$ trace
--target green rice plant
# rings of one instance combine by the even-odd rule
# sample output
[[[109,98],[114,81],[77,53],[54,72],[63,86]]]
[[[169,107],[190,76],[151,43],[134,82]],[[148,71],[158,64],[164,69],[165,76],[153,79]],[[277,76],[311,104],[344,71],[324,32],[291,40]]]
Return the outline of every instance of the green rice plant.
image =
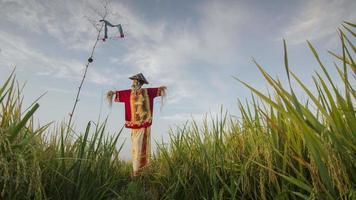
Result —
[[[53,135],[49,142],[43,146],[43,152],[41,160],[42,172],[44,175],[42,181],[47,194],[50,194],[58,199],[107,199],[120,197],[119,192],[130,180],[130,164],[120,160],[118,156],[121,148],[116,149],[116,144],[121,132],[113,136],[105,137],[106,132],[105,127],[106,121],[97,127],[94,133],[90,135],[91,122],[89,122],[84,133],[80,135],[76,140],[67,136],[67,141],[62,142],[61,134]],[[59,133],[66,134],[66,125],[61,125],[58,129],[61,131],[52,131]],[[61,150],[63,142],[65,150]]]
[[[23,113],[21,108],[22,106],[21,89],[15,81],[14,71],[9,77],[0,88],[0,143],[0,199],[20,199],[24,197],[34,198],[38,198],[42,196],[41,179],[41,173],[38,161],[37,146],[40,142],[40,136],[46,127],[46,126],[36,129],[35,130],[32,118],[34,113],[40,105],[34,104],[27,113]]]
[[[273,91],[273,95],[259,91],[243,81],[238,80],[252,91],[253,95],[252,102],[244,104],[239,101],[239,108],[241,115],[240,119],[228,118],[226,113],[222,112],[221,117],[205,120],[201,128],[193,121],[170,133],[170,145],[158,144],[158,149],[151,165],[141,179],[156,199],[351,199],[355,198],[356,174],[356,122],[355,103],[356,98],[354,86],[356,78],[356,66],[352,56],[355,52],[355,47],[348,35],[355,36],[354,29],[355,25],[346,21],[343,26],[347,32],[339,30],[342,54],[331,53],[340,63],[334,63],[343,85],[338,85],[332,78],[318,54],[314,46],[308,42],[311,51],[321,69],[321,73],[317,72],[313,77],[315,93],[291,71],[289,66],[286,42],[284,40],[284,58],[288,81],[287,85],[272,77],[255,61],[256,65]],[[301,88],[308,98],[306,102],[298,99],[290,81],[296,82]]]
[[[0,88],[0,193],[0,199],[120,199],[124,199],[123,193],[131,179],[130,175],[131,167],[127,162],[120,160],[118,156],[122,146],[117,149],[117,142],[122,130],[113,135],[107,135],[106,122],[89,122],[84,132],[74,136],[66,131],[67,125],[63,123],[56,126],[49,124],[35,128],[33,115],[39,107],[39,103],[35,103],[27,109],[22,109],[22,98],[21,94],[22,88],[17,83],[13,72]]]

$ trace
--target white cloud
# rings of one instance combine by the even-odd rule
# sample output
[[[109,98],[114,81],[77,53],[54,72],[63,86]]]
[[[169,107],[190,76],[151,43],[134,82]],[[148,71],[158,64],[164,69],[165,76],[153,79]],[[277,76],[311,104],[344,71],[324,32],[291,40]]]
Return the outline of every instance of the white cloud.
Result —
[[[45,91],[46,91],[50,94],[51,93],[59,93],[71,95],[74,95],[76,91],[68,89],[59,88],[57,87],[52,87],[45,86],[38,88]],[[96,92],[86,91],[82,91],[81,94],[82,96],[87,97],[92,97],[96,98],[101,95]]]
[[[77,1],[66,0],[58,1],[48,1],[30,0],[26,1],[18,0],[13,0],[9,1],[4,1],[0,2],[1,11],[0,16],[3,20],[10,22],[13,26],[17,26],[28,32],[40,35],[47,34],[54,38],[69,49],[75,49],[88,51],[88,50],[92,44],[87,41],[91,41],[94,39],[96,31],[90,22],[86,20],[86,16],[99,19],[96,13],[90,8],[95,7],[100,8],[100,5],[97,5],[96,1],[83,1],[85,0]]]
[[[220,67],[236,59],[238,36],[239,27],[247,16],[247,12],[240,3],[226,3],[218,1],[210,1],[197,8],[198,22],[182,21],[178,24],[171,24],[163,19],[152,22],[141,18],[139,12],[120,3],[114,1],[110,6],[111,10],[117,12],[110,16],[108,20],[118,21],[124,25],[127,43],[127,52],[120,62],[132,66],[132,70],[142,71],[150,78],[169,85],[179,85],[171,90],[176,99],[189,98],[196,84],[200,84],[194,79],[189,79],[192,64],[196,61]],[[71,1],[67,0],[61,1],[46,1],[30,0],[25,2],[21,1],[4,1],[0,3],[4,11],[0,16],[13,24],[36,34],[48,34],[68,48],[73,48],[83,50],[88,50],[95,32],[91,24],[86,21],[84,16],[96,16],[91,7],[101,7],[94,1]],[[37,50],[25,45],[24,51],[16,47],[12,55],[22,54],[23,58],[16,61],[35,60],[37,65],[50,66],[47,70],[56,69],[56,77],[76,77],[81,71],[84,63],[68,59],[64,61],[46,56]],[[114,84],[104,74],[92,70],[89,76],[92,82],[106,84]],[[25,38],[19,38],[23,41],[19,42],[23,47],[26,42]],[[118,59],[111,59],[111,62],[118,62]],[[41,72],[41,75],[49,74],[48,72]]]
[[[130,66],[128,73],[143,72],[149,79],[159,84],[168,85],[169,93],[167,104],[177,104],[184,100],[192,100],[198,96],[202,98],[212,94],[207,93],[203,82],[205,71],[212,67],[222,69],[230,63],[234,62],[239,51],[239,31],[243,28],[245,20],[251,16],[247,9],[239,2],[208,1],[196,8],[197,19],[185,19],[173,24],[163,19],[152,21],[142,18],[138,11],[121,3],[113,2],[110,7],[112,11],[118,12],[108,18],[110,21],[123,23],[126,36],[124,45],[126,48],[120,58],[110,58],[110,62]],[[89,7],[94,7],[95,1],[48,1],[29,0],[25,2],[21,1],[3,1],[0,5],[3,11],[0,17],[34,34],[50,36],[67,48],[87,51],[92,44],[87,41],[92,41],[95,31],[91,24],[87,22],[83,16],[96,16]],[[0,38],[1,46],[7,53],[3,62],[16,62],[16,64],[37,70],[37,74],[43,76],[53,76],[59,78],[80,79],[85,63],[71,58],[49,56],[44,52],[29,45],[27,38],[10,34],[2,30]],[[123,77],[127,78],[127,74],[119,73],[116,69],[104,70],[99,68],[90,68],[88,76],[89,81],[100,84],[112,85]],[[209,102],[205,101],[198,104],[203,111],[207,109]],[[216,82],[212,84],[222,88],[222,82]]]
[[[83,72],[85,63],[77,60],[65,58],[57,57],[52,57],[41,51],[28,45],[28,42],[24,38],[0,31],[0,44],[3,49],[0,56],[0,64],[3,66],[7,66],[9,67],[15,65],[19,68],[24,69],[28,72],[33,71],[34,74],[40,76],[47,76],[66,79],[79,79]],[[100,71],[92,67],[88,73],[88,77],[87,79],[91,82],[104,85],[111,85],[115,82],[110,78],[114,75],[111,70],[107,71]]]
[[[282,31],[282,37],[286,38],[290,44],[296,44],[303,43],[307,40],[316,40],[327,37],[331,35],[335,35],[338,27],[340,27],[342,21],[347,20],[352,20],[356,18],[356,12],[354,12],[356,6],[356,2],[351,0],[313,0],[311,1],[307,1],[299,10],[297,15],[291,18],[290,23],[288,20],[288,25],[285,30]]]
[[[190,20],[183,20],[179,23],[169,24],[169,22],[160,20],[153,22],[140,18],[138,13],[125,7],[120,4],[114,4],[116,10],[120,10],[128,24],[126,29],[129,33],[127,39],[129,43],[127,52],[122,60],[111,59],[112,62],[123,63],[134,66],[133,70],[141,71],[150,79],[166,84],[169,89],[168,104],[173,104],[178,103],[183,100],[192,99],[198,96],[202,97],[214,94],[209,94],[204,90],[197,90],[204,88],[204,83],[202,82],[204,71],[212,67],[221,68],[221,70],[230,63],[235,61],[238,53],[239,33],[249,15],[247,9],[239,3],[235,2],[207,1],[201,6],[196,8],[198,15],[198,19],[194,23]],[[208,102],[202,102],[198,105],[206,109]],[[209,64],[201,67],[202,63]]]
[[[60,1],[48,1],[44,2],[36,0],[31,0],[27,1],[4,1],[0,2],[1,11],[0,17],[14,25],[9,32],[1,31],[1,39],[2,57],[4,58],[0,62],[5,65],[14,64],[40,70],[37,74],[42,75],[54,76],[58,78],[75,78],[82,73],[85,64],[71,58],[60,58],[50,57],[35,47],[28,45],[29,41],[26,37],[13,34],[12,28],[18,27],[31,33],[40,36],[48,35],[54,38],[65,48],[83,50],[87,52],[90,48],[96,32],[90,23],[86,20],[84,16],[100,19],[92,8],[101,8],[101,5],[95,1],[72,1],[68,0]],[[128,36],[137,40],[146,40],[146,38],[152,38],[156,40],[160,40],[159,36],[163,27],[161,22],[155,26],[154,30],[150,29],[150,25],[141,22],[129,8],[119,3],[112,3],[109,10],[119,10],[120,13],[114,13],[107,19],[115,21],[119,21],[125,25],[125,32]],[[88,75],[89,80],[95,83],[110,85],[114,84],[113,78],[120,78],[123,77],[111,70],[107,71],[102,71],[91,69]],[[147,67],[155,65],[154,60],[147,60],[144,48],[138,55],[142,54],[141,58],[134,61],[130,59],[130,55],[127,56],[126,60],[131,60],[126,63],[132,64],[143,63],[138,65]],[[154,72],[155,68],[151,68],[150,72]],[[151,65],[146,65],[147,62],[151,62]],[[125,16],[123,20],[121,16]],[[136,49],[128,49],[133,51]],[[103,11],[98,12],[103,13]]]

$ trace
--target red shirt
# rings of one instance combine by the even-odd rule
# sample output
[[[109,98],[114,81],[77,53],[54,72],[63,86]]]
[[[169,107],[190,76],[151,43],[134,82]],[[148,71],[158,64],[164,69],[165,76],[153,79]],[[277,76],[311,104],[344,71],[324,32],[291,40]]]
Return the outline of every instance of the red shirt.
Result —
[[[151,126],[152,122],[153,108],[153,99],[158,96],[161,96],[160,88],[142,88],[136,91],[130,89],[126,90],[116,91],[115,102],[121,102],[125,103],[125,127],[134,129],[147,127]]]

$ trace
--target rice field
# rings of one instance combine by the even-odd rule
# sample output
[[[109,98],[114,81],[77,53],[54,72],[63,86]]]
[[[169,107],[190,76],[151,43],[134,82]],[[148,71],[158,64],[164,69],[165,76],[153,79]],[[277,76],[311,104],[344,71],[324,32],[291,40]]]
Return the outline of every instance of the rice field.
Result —
[[[252,102],[246,104],[239,102],[240,119],[228,117],[227,112],[222,110],[220,116],[205,120],[202,126],[191,120],[170,133],[169,145],[159,144],[149,167],[137,178],[131,178],[131,163],[119,159],[120,147],[118,140],[122,131],[108,135],[105,120],[101,122],[89,122],[83,131],[68,131],[65,122],[37,126],[32,116],[40,106],[36,101],[28,108],[22,108],[22,86],[18,85],[14,72],[0,85],[0,199],[263,199],[356,199],[356,123],[355,102],[356,65],[354,59],[356,51],[354,44],[356,24],[345,22],[339,32],[341,52],[335,53],[329,51],[342,84],[336,84],[312,43],[306,42],[321,70],[313,75],[314,89],[306,85],[290,70],[286,42],[284,44],[285,69],[289,84],[285,84],[268,74],[260,63],[255,63],[271,89],[270,93],[257,90],[251,85],[238,77],[235,79],[253,92]],[[295,93],[295,87],[299,87],[308,98],[301,101]]]

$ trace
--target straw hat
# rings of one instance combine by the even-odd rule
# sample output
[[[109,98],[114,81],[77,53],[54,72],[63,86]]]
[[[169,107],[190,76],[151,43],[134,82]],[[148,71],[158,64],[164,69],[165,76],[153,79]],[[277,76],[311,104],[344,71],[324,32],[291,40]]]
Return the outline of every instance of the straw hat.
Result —
[[[130,77],[128,78],[132,80],[137,80],[144,84],[150,84],[148,82],[142,73],[139,73]]]

